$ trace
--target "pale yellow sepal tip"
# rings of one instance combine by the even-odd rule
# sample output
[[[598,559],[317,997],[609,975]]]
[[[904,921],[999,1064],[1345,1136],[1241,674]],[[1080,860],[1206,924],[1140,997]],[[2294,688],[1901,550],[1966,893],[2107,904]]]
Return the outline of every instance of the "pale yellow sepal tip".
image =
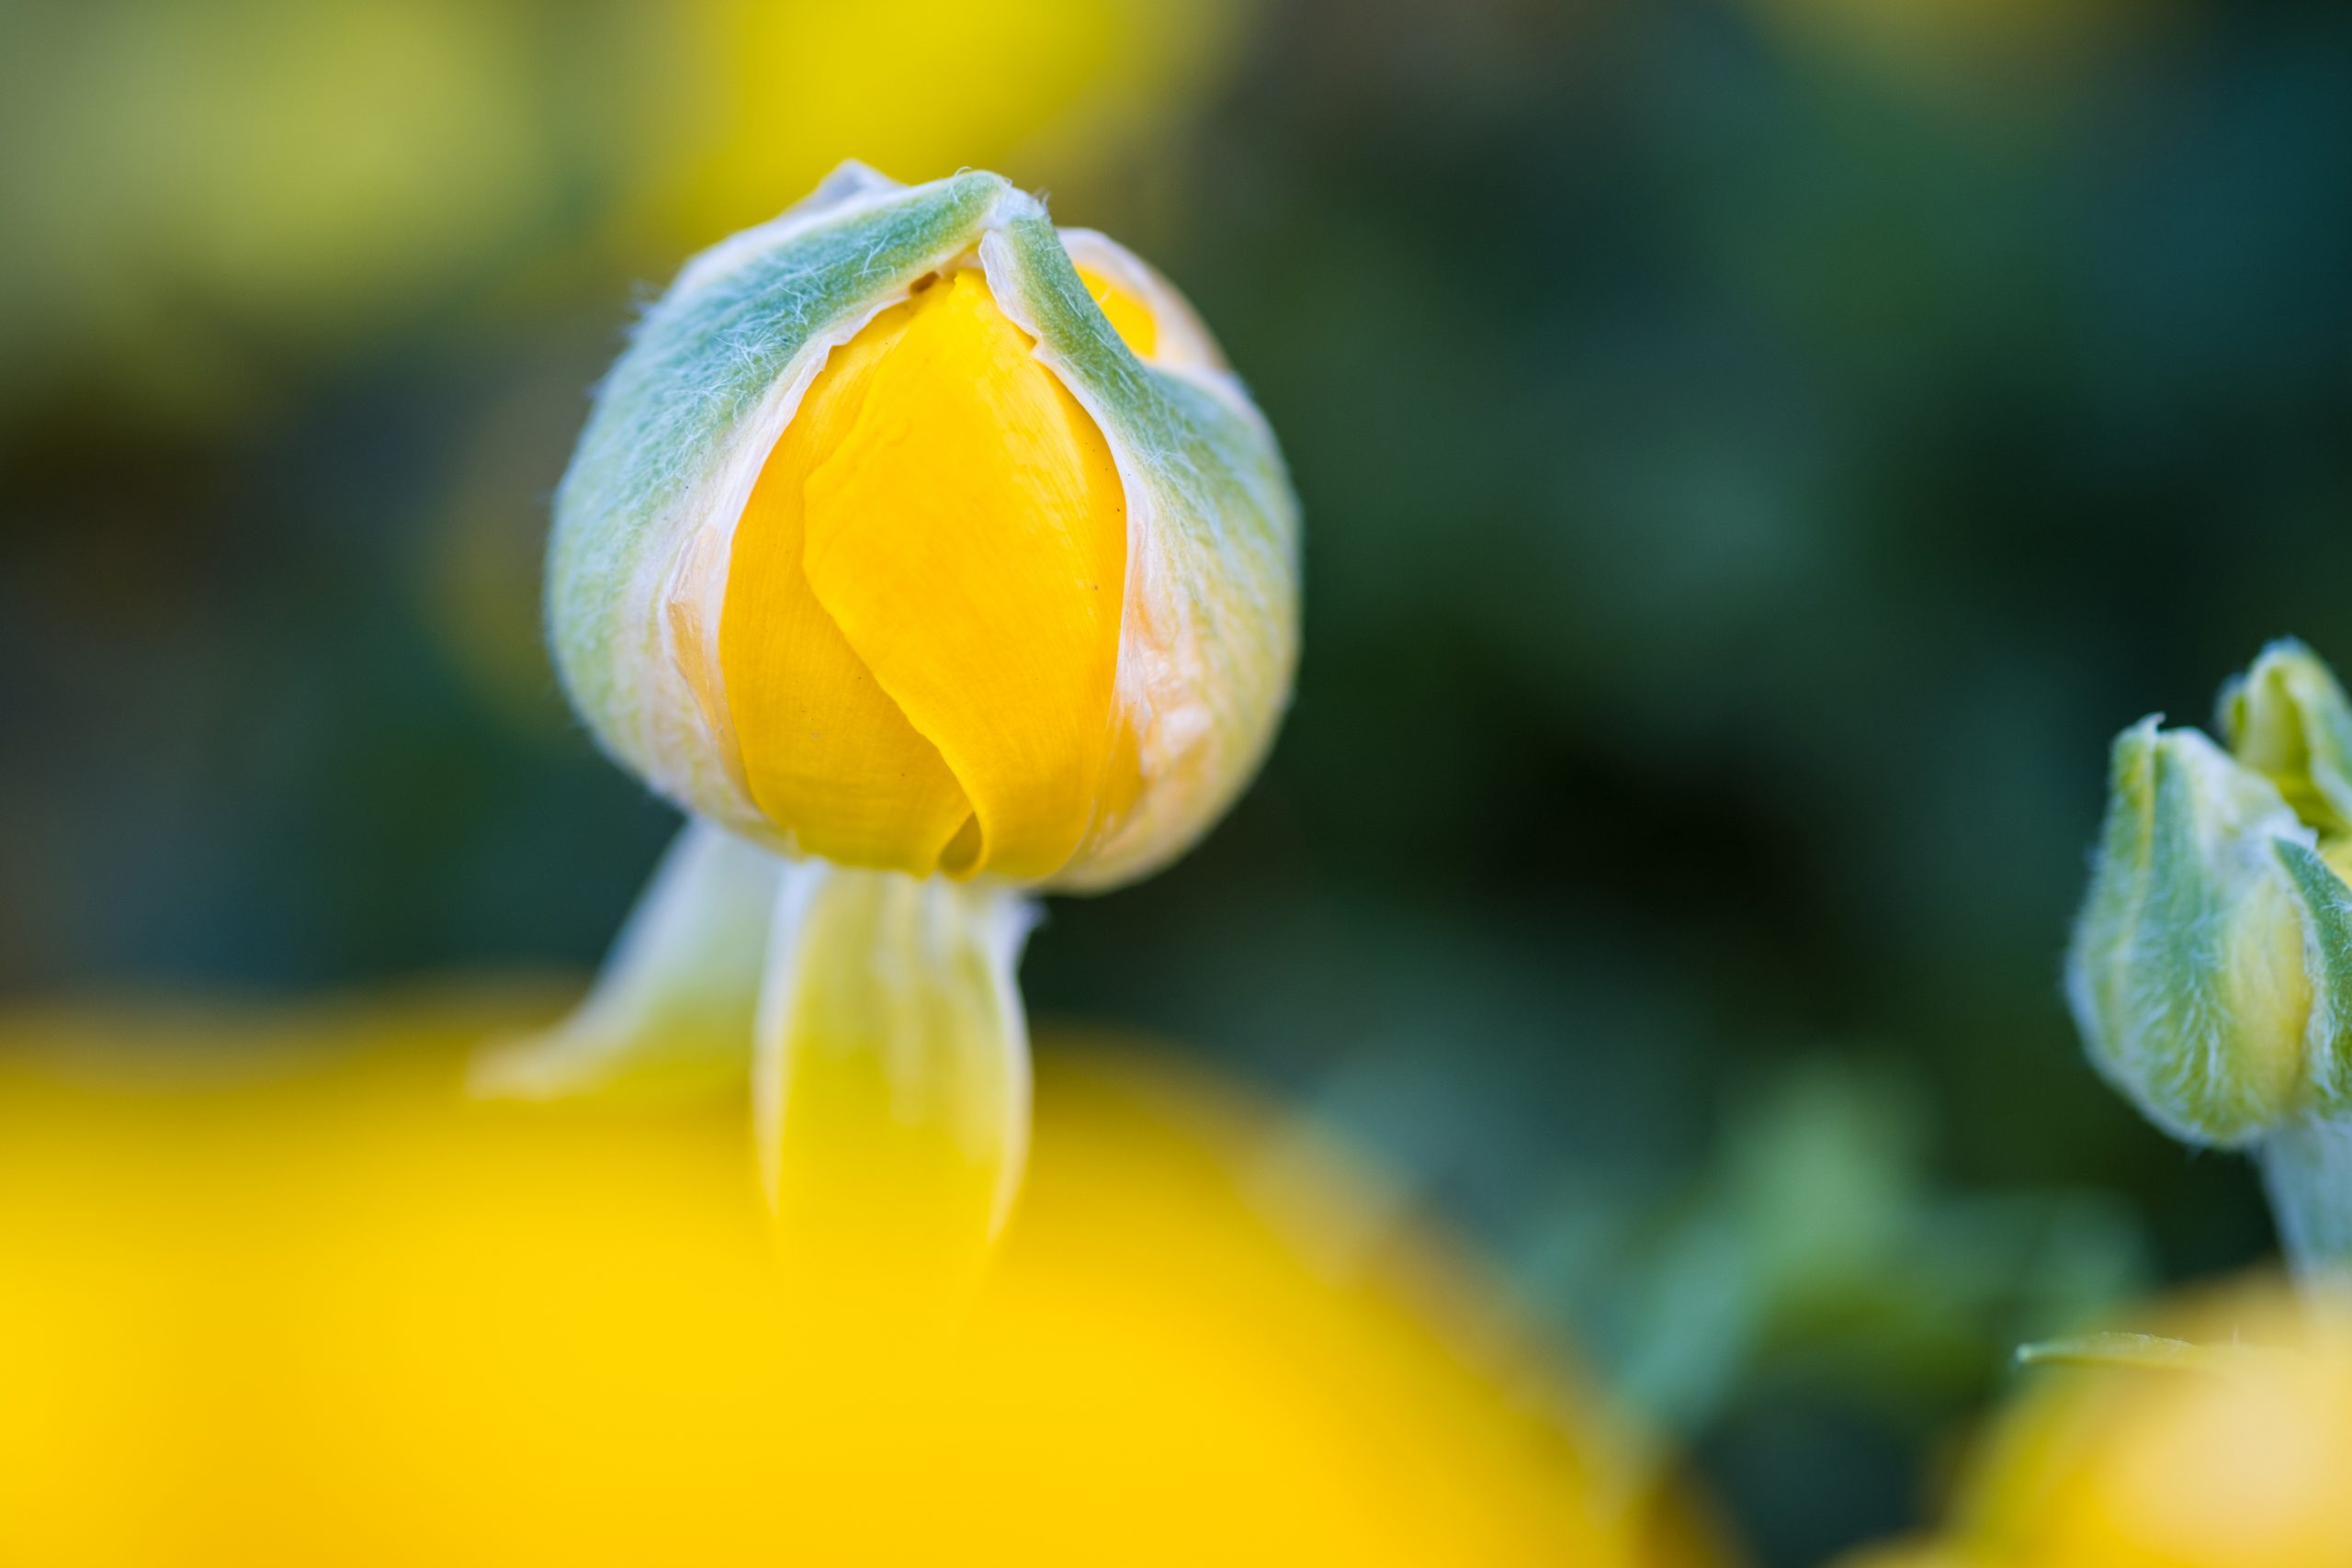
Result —
[[[2014,1355],[2019,1366],[2052,1366],[2132,1371],[2229,1373],[2278,1366],[2290,1359],[2290,1353],[2274,1348],[2243,1344],[2210,1344],[2132,1332],[2105,1332],[2025,1344]]]

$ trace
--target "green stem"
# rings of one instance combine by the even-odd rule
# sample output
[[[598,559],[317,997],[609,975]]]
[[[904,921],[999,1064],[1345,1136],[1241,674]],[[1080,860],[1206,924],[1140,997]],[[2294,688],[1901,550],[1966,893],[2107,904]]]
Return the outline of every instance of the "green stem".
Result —
[[[2283,1249],[2297,1278],[2307,1285],[2326,1278],[2352,1278],[2352,1118],[2312,1115],[2283,1124],[2260,1145],[2258,1155]]]

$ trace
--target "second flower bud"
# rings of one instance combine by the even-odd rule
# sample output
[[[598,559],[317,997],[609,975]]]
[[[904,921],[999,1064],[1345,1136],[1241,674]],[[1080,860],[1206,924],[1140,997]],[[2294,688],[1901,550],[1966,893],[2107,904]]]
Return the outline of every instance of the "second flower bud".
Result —
[[[2094,875],[2068,958],[2068,994],[2095,1066],[2152,1120],[2185,1141],[2233,1147],[2261,1139],[2294,1119],[2352,1110],[2352,706],[2326,666],[2299,643],[2280,642],[2223,692],[2221,717],[2228,750],[2195,730],[2164,729],[2154,716],[2123,732],[2113,748],[2108,810]]]

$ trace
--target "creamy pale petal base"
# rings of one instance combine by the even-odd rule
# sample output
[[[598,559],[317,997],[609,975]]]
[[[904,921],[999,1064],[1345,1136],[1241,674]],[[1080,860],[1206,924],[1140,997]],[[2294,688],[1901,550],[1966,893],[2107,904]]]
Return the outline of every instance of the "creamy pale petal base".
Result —
[[[1013,970],[1035,913],[1027,901],[1001,886],[838,868],[814,861],[786,867],[759,1025],[753,1104],[763,1175],[793,1275],[823,1295],[809,1310],[897,1311],[927,1300],[938,1305],[976,1275],[1008,1213],[1026,1152],[1029,1096],[1027,1040]]]

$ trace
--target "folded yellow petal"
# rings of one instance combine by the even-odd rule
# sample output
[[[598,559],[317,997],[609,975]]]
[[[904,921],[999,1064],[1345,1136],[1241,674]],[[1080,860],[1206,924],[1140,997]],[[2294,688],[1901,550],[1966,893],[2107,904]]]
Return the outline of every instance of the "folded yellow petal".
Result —
[[[1125,508],[1120,478],[1102,434],[997,306],[981,274],[967,269],[914,296],[905,322],[860,336],[873,355],[856,368],[857,405],[844,427],[829,433],[805,485],[805,571],[815,596],[882,689],[946,762],[969,801],[979,829],[969,859],[946,869],[1028,879],[1048,875],[1069,859],[1089,829],[1108,745],[1127,549]]]
[[[1106,272],[1080,265],[1077,273],[1099,309],[1129,349],[1145,360],[1153,358],[1158,349],[1159,325],[1150,305],[1136,293],[1127,289]]]
[[[946,763],[880,686],[814,594],[801,566],[806,548],[804,494],[810,474],[857,424],[866,399],[866,374],[904,335],[914,307],[906,304],[884,312],[853,342],[833,353],[769,457],[735,533],[720,631],[721,668],[744,776],[754,803],[807,852],[850,863],[926,874],[972,812]]]

